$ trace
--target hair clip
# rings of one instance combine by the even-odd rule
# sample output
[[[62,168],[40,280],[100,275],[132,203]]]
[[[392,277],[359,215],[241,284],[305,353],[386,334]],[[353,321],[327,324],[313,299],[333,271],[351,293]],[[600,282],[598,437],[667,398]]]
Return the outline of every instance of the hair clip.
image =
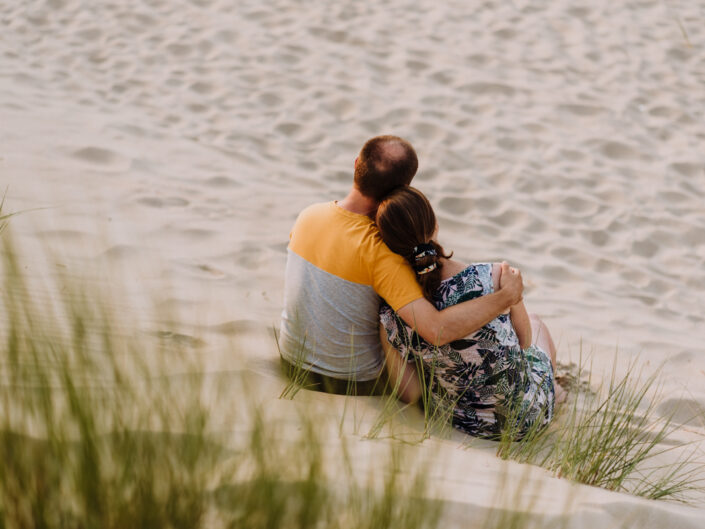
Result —
[[[432,264],[426,267],[421,270],[415,272],[419,275],[423,275],[432,271],[436,269],[437,267],[437,263],[432,263]]]
[[[433,245],[429,243],[423,243],[414,247],[413,251],[414,255],[414,259],[418,261],[424,257],[431,256],[437,256],[437,253]]]

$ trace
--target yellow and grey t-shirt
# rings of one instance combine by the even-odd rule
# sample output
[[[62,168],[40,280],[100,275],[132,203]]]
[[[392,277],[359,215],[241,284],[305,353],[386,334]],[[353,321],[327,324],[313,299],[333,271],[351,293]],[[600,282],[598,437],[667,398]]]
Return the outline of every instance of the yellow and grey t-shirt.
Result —
[[[374,223],[368,217],[345,210],[332,201],[307,207],[299,216],[291,232],[286,268],[284,306],[280,331],[280,344],[282,356],[291,363],[301,363],[305,369],[339,379],[371,380],[377,377],[383,364],[383,357],[379,340],[379,295],[395,310],[424,296],[412,270],[404,259],[387,248],[381,239]]]

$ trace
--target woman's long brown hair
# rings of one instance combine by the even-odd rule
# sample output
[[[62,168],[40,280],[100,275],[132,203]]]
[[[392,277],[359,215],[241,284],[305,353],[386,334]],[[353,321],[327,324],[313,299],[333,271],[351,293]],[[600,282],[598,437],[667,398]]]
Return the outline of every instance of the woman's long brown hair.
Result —
[[[409,186],[399,188],[384,198],[379,204],[376,215],[376,222],[382,238],[386,245],[394,252],[404,257],[416,271],[435,264],[437,268],[424,274],[416,274],[417,279],[423,290],[425,296],[430,302],[441,281],[441,258],[450,258],[452,254],[446,255],[443,248],[432,238],[437,226],[435,214],[427,198],[420,191],[415,188]],[[425,256],[417,260],[415,256],[414,248],[423,243],[431,244],[437,255],[433,256]]]

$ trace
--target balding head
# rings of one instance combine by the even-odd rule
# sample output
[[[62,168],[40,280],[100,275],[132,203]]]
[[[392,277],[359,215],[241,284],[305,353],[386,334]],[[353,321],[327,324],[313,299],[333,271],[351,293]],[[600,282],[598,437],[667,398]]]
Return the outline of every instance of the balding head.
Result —
[[[355,169],[355,185],[363,195],[378,201],[395,189],[402,186],[408,186],[416,173],[418,166],[417,156],[412,146],[405,140],[396,136],[386,135],[375,137],[367,141],[360,152]]]

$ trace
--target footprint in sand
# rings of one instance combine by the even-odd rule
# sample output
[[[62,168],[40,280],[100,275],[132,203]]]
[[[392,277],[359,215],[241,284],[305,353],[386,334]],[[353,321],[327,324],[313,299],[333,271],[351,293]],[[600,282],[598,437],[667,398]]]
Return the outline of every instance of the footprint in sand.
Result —
[[[660,118],[670,119],[673,120],[679,117],[681,113],[677,108],[675,108],[664,106],[657,106],[652,108],[648,111],[649,115]]]
[[[576,116],[585,117],[597,116],[598,115],[604,114],[608,111],[604,107],[576,104],[564,104],[562,105],[558,105],[558,110],[564,112],[572,114]]]
[[[558,154],[560,158],[564,158],[570,161],[579,161],[584,160],[586,156],[583,152],[571,149],[561,149]]]
[[[344,98],[340,98],[324,106],[325,110],[338,119],[342,120],[353,117],[357,110],[357,106],[352,100]]]
[[[632,252],[637,255],[649,258],[654,256],[659,250],[659,246],[657,245],[649,239],[643,239],[645,240],[637,241],[633,242],[632,247]]]
[[[443,70],[435,73],[430,76],[430,78],[440,84],[445,86],[449,86],[453,84],[455,72],[447,70]]]
[[[541,272],[544,278],[551,278],[551,281],[556,282],[578,282],[581,278],[571,271],[569,267],[562,265],[546,265],[541,267]]]
[[[195,228],[188,228],[180,230],[181,235],[197,241],[212,237],[217,233],[212,230],[207,229]]]
[[[178,197],[167,197],[163,198],[159,197],[144,197],[137,199],[137,202],[141,204],[156,208],[175,207],[182,207],[187,205],[190,203],[186,200]]]
[[[338,30],[331,30],[327,28],[319,27],[314,27],[309,29],[309,31],[313,36],[317,37],[336,43],[340,43],[346,40],[347,36],[347,32]]]
[[[217,279],[222,279],[228,276],[227,274],[221,270],[205,263],[189,265],[186,267],[202,277]]]
[[[598,229],[592,230],[587,229],[580,232],[586,239],[594,245],[598,247],[602,247],[608,244],[610,240],[610,234],[609,230]]]
[[[453,197],[444,197],[439,204],[439,210],[454,215],[461,216],[473,210],[473,199]]]
[[[692,177],[699,176],[697,175],[705,176],[705,165],[701,164],[684,162],[670,164],[670,168],[683,176]]]
[[[578,217],[592,217],[599,209],[599,204],[582,196],[570,195],[560,201],[560,206],[573,216]]]
[[[189,87],[190,90],[200,95],[206,95],[212,93],[214,89],[212,84],[202,81],[198,81],[193,83]]]
[[[415,60],[409,60],[405,62],[408,69],[409,68],[413,74],[418,74],[426,70],[430,66],[426,62]]]
[[[75,35],[82,39],[90,42],[94,42],[99,39],[102,35],[101,29],[95,27],[93,28],[88,28],[79,30],[75,32]]]
[[[688,424],[696,426],[705,426],[705,405],[697,400],[685,398],[673,398],[665,401],[658,406],[657,411],[662,417],[669,419],[673,422],[679,424],[684,425]]]
[[[105,257],[116,260],[125,260],[123,259],[132,260],[141,257],[148,253],[147,249],[132,245],[124,244],[119,244],[111,247],[101,254]]]
[[[171,331],[155,331],[148,334],[150,334],[165,341],[169,341],[180,345],[184,345],[190,347],[201,347],[207,344],[205,341],[199,338],[193,336]]]
[[[288,122],[278,124],[275,130],[279,132],[288,137],[293,137],[297,136],[301,132],[302,128],[298,123]]]
[[[281,97],[274,93],[270,92],[265,92],[257,96],[260,102],[267,107],[275,107],[281,105],[283,101]]]
[[[614,160],[629,160],[638,158],[639,154],[637,150],[629,145],[621,142],[613,141],[608,141],[601,144],[600,151],[608,158]]]
[[[88,163],[98,168],[114,171],[125,170],[129,168],[130,164],[129,159],[112,150],[99,147],[89,146],[77,150],[72,153],[72,157],[84,163]]]
[[[414,137],[416,137],[428,141],[440,141],[446,136],[446,132],[441,128],[431,123],[427,123],[421,122],[422,123],[417,123],[413,126],[414,132]]]
[[[486,82],[477,82],[464,85],[458,88],[461,92],[469,92],[476,95],[489,95],[511,97],[517,92],[513,87],[505,84]]]
[[[89,233],[82,231],[66,229],[53,229],[49,230],[44,230],[39,232],[39,236],[45,237],[50,240],[61,240],[65,242],[85,242],[89,240],[91,236]]]
[[[496,139],[496,143],[499,148],[503,150],[515,153],[523,151],[528,145],[527,141],[506,136],[504,137],[500,137]]]
[[[219,188],[237,187],[241,187],[242,184],[238,182],[234,179],[230,177],[219,175],[210,178],[205,181],[205,184],[210,187]]]
[[[210,327],[213,330],[220,333],[228,335],[241,335],[251,333],[256,333],[266,331],[265,327],[260,323],[248,320],[234,320]]]
[[[168,45],[167,44],[166,48],[169,52],[175,56],[180,57],[184,57],[189,54],[190,54],[191,50],[191,46],[185,44],[177,43],[172,43]]]

